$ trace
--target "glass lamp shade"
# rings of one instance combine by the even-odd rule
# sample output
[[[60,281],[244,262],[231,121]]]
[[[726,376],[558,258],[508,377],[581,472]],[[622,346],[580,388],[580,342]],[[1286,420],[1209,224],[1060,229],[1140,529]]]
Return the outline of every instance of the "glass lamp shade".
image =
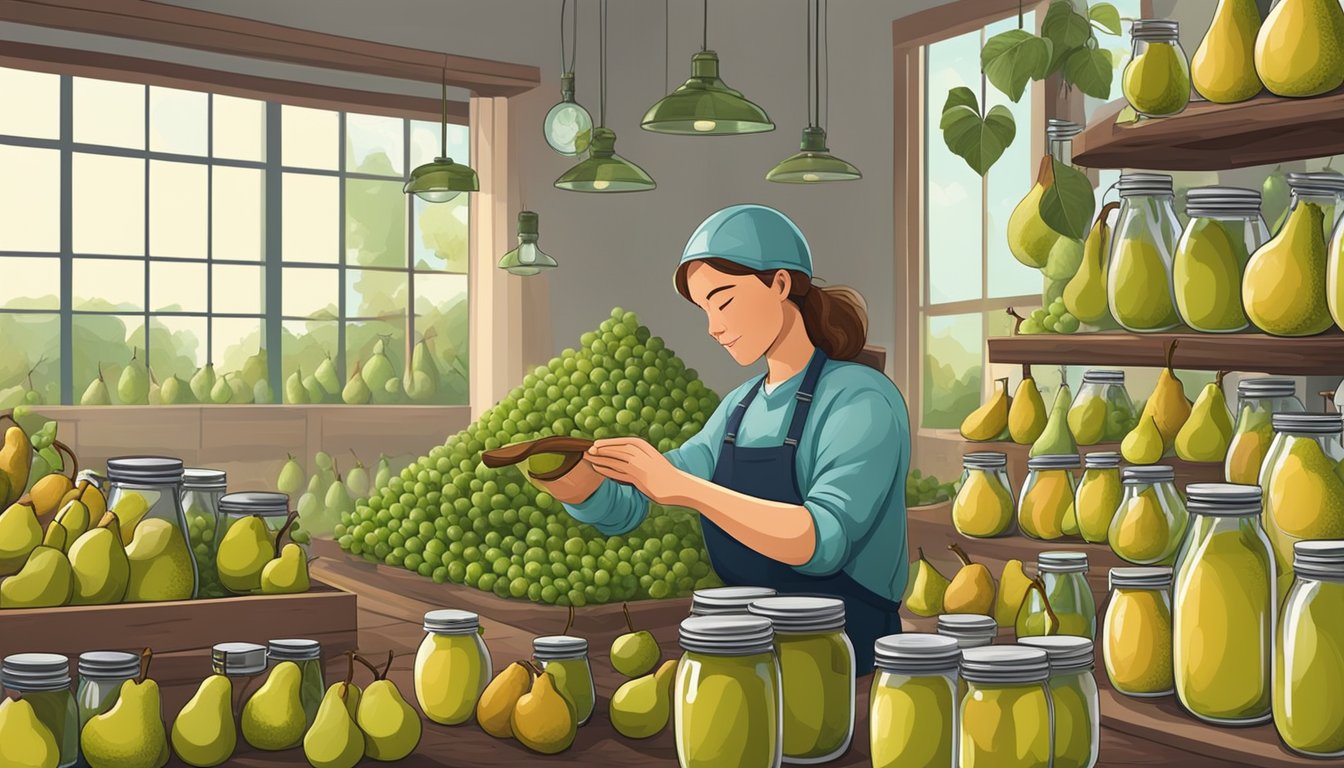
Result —
[[[519,246],[504,255],[498,263],[499,268],[503,269],[514,275],[521,276],[530,276],[535,275],[546,269],[552,269],[559,266],[555,259],[541,251],[537,246],[539,227],[539,215],[531,211],[521,211],[518,217],[518,228]]]
[[[813,126],[804,129],[801,144],[801,151],[782,161],[767,173],[766,179],[773,182],[786,183],[813,183],[862,179],[862,173],[853,165],[831,154],[826,146],[826,135],[824,129]]]
[[[590,142],[593,125],[592,117],[588,111],[574,100],[574,73],[563,73],[562,78],[562,100],[552,107],[544,119],[543,134],[549,146],[558,153],[565,156],[576,156],[587,150]]]
[[[727,86],[719,77],[719,59],[714,51],[700,51],[692,57],[692,76],[673,92],[654,104],[646,113],[641,124],[644,129],[661,133],[687,135],[733,135],[765,132],[773,130],[775,126],[763,109],[745,98],[741,93]]]
[[[657,185],[643,169],[614,153],[615,133],[607,127],[594,128],[589,157],[572,167],[553,182],[556,188],[572,191],[606,193],[643,191],[654,189]]]
[[[428,202],[435,203],[448,202],[462,192],[474,192],[479,190],[479,180],[477,174],[471,167],[455,163],[452,159],[445,157],[437,157],[433,162],[425,164],[413,169],[403,191],[409,194],[413,194]]]

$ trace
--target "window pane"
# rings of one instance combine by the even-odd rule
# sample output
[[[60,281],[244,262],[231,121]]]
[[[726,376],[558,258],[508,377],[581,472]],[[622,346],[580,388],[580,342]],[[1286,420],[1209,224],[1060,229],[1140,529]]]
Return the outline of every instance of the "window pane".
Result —
[[[333,111],[283,105],[281,109],[282,161],[283,166],[338,170],[339,148],[338,138],[339,124],[339,114]]]
[[[77,311],[139,311],[143,309],[145,296],[145,262],[140,260],[75,258],[73,265],[73,293],[72,308]]]
[[[77,315],[72,318],[73,361],[72,368],[74,403],[79,404],[83,395],[100,376],[107,387],[111,403],[118,404],[117,385],[121,371],[136,353],[139,360],[145,348],[143,318],[137,316],[92,315]]]
[[[928,301],[932,304],[980,298],[982,294],[982,271],[981,178],[959,157],[953,154],[944,143],[939,125],[943,101],[951,88],[965,86],[980,92],[980,34],[979,30],[927,46],[926,149],[925,189]]]
[[[205,165],[185,163],[150,161],[150,255],[174,258],[206,258],[207,206],[206,197],[207,169]]]
[[[354,179],[346,182],[346,264],[365,266],[405,267],[407,263],[406,246],[406,200],[401,181],[389,182]]]
[[[407,274],[403,272],[389,272],[349,269],[346,274],[347,287],[346,294],[346,313],[348,317],[376,318],[394,315],[405,316],[407,308]]]
[[[286,317],[336,318],[338,307],[339,271],[331,268],[284,268],[283,276],[282,314]]]
[[[415,220],[414,264],[417,269],[443,270],[453,272],[464,273],[468,270],[469,220],[469,195],[460,195],[446,203],[430,204],[412,195]]]
[[[0,110],[0,133],[14,135],[53,139],[59,138],[59,109],[60,79],[58,75],[0,67],[0,100],[7,105],[22,105],[22,108],[8,108]]]
[[[212,266],[213,282],[212,288],[213,298],[212,312],[227,314],[263,314],[264,298],[264,274],[262,268],[258,266],[224,265],[216,264]]]
[[[412,168],[430,162],[440,154],[442,141],[441,132],[441,123],[428,121],[411,121],[411,132],[410,164]],[[448,157],[460,163],[469,164],[469,132],[468,127],[450,123],[447,127],[447,147]]]
[[[207,312],[207,264],[201,263],[150,262],[150,311],[163,311]]]
[[[150,151],[203,156],[207,154],[207,94],[202,92],[151,86],[149,90],[150,108]]]
[[[78,153],[74,153],[72,201],[73,207],[73,249],[75,253],[123,255],[143,255],[145,251],[145,160]]]
[[[212,95],[212,148],[214,157],[259,162],[265,160],[265,102],[223,95]]]
[[[196,370],[206,363],[206,349],[207,319],[184,317],[150,317],[150,366],[160,385],[170,377],[175,375],[188,383]],[[217,375],[224,372],[216,367]]]
[[[78,77],[73,77],[73,138],[74,142],[145,150],[145,86],[134,84]]]
[[[1105,99],[1099,99],[1084,95],[1084,109],[1086,121],[1090,123],[1099,108],[1108,102],[1122,97],[1121,84],[1121,74],[1131,55],[1132,47],[1130,39],[1131,19],[1142,18],[1141,0],[1109,0],[1117,10],[1121,18],[1121,35],[1115,36],[1095,29],[1096,38],[1101,48],[1109,52],[1113,67],[1113,75],[1110,96]],[[1193,54],[1193,47],[1189,52]]]
[[[444,311],[458,302],[465,300],[469,279],[464,275],[438,274],[417,274],[415,280],[415,312],[418,316],[427,314],[433,311]]]
[[[447,281],[462,281],[462,291],[453,291],[448,285],[436,286],[431,296],[420,289],[421,276],[417,276],[417,313],[416,328],[426,341],[426,346],[438,367],[439,383],[435,402],[443,404],[467,404],[469,391],[468,306],[465,288],[466,277],[450,277]]]
[[[402,317],[380,321],[359,321],[346,323],[346,348],[347,364],[352,373],[358,363],[362,368],[370,363],[376,343],[381,339],[384,343],[384,353],[391,365],[392,377],[400,384],[404,374],[406,321]],[[385,389],[375,397],[374,403],[403,402],[403,397],[399,386],[394,393],[388,393]],[[372,383],[376,384],[379,380],[375,378]]]
[[[0,257],[0,308],[19,309],[39,309],[60,310],[60,260],[55,257]]]
[[[304,174],[284,173],[283,178],[282,244],[282,258],[287,262],[309,262],[334,264],[338,262],[340,214],[339,201],[339,182],[337,178]]]
[[[318,366],[329,357],[335,359],[339,324],[333,321],[285,321],[282,326],[282,373],[287,381],[277,388],[277,396],[287,403],[292,401],[285,394],[286,385],[291,375],[298,373],[300,382],[314,374]],[[323,391],[319,392],[321,402],[340,402],[339,393],[332,395]],[[336,375],[341,379],[339,370]],[[341,380],[342,388],[345,382]]]
[[[259,170],[216,166],[212,173],[211,223],[212,257],[216,259],[261,261],[264,253],[263,225],[265,204],[263,171]]]
[[[14,314],[0,313],[0,339],[4,339],[5,354],[0,356],[0,408],[9,409],[23,402],[22,398],[29,388],[29,376],[31,370],[31,388],[37,392],[40,404],[60,404],[60,319],[58,315]]]
[[[404,174],[404,119],[346,113],[346,170],[362,173],[400,176]]]
[[[7,182],[0,184],[0,250],[56,252],[60,250],[60,158],[58,150],[53,150],[0,145],[0,178]],[[0,110],[0,116],[6,112],[23,110]]]
[[[262,319],[215,318],[211,320],[212,338],[212,355],[217,371],[241,371],[248,357],[258,353],[262,342]],[[273,391],[279,388],[272,386]]]
[[[926,428],[958,428],[964,417],[981,404],[982,349],[983,343],[980,313],[940,317],[927,317],[925,323],[922,426]]]
[[[1035,294],[1040,290],[1040,272],[1021,263],[1012,254],[1007,245],[1007,222],[1018,203],[1032,188],[1036,169],[1031,152],[1032,100],[1031,95],[1033,86],[1029,85],[1020,102],[1014,103],[994,87],[985,88],[989,107],[1001,105],[1010,111],[1018,128],[1018,136],[989,171],[987,178],[987,244],[988,293],[991,298]],[[985,39],[1017,27],[1017,17],[1013,16],[985,28]],[[1024,17],[1024,28],[1034,29],[1034,13]]]

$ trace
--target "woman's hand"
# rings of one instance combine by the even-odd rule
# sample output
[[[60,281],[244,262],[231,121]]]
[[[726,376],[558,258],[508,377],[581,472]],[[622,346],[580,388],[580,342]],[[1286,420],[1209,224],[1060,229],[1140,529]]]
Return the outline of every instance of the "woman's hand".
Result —
[[[645,440],[637,438],[610,438],[596,441],[586,454],[585,460],[601,476],[634,486],[656,503],[666,504],[682,490],[685,475]]]
[[[530,481],[542,488],[556,499],[564,503],[577,504],[586,500],[593,494],[604,479],[593,467],[586,457],[559,479],[548,481],[542,481],[532,477]]]

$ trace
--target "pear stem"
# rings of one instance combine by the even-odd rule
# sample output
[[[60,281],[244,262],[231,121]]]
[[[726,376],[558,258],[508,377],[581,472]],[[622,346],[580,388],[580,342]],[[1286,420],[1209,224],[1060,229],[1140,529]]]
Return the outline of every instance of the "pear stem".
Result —
[[[1009,306],[1005,312],[1016,320],[1013,330],[1013,335],[1019,335],[1021,324],[1026,320],[1023,316],[1016,312],[1014,307]],[[1029,370],[1029,366],[1024,365],[1024,370]]]
[[[390,672],[391,667],[394,659],[394,652],[391,650],[388,651],[388,659],[382,673],[378,679],[381,680],[385,680]]]
[[[1173,369],[1173,364],[1174,352],[1178,344],[1180,339],[1178,338],[1172,340],[1166,352],[1166,367],[1169,371]]]
[[[1216,374],[1216,383],[1220,390],[1222,388],[1224,379],[1228,371],[1218,371]]]
[[[534,659],[526,659],[521,662],[528,668],[531,673],[537,677],[544,675],[544,668]]]
[[[568,613],[567,620],[561,635],[568,635],[569,631],[572,627],[575,616],[575,607],[571,604],[568,608]]]
[[[1052,186],[1054,181],[1053,164],[1053,157],[1048,151],[1042,158],[1038,170],[1038,174],[1036,179],[1036,183],[1044,187]]]
[[[79,469],[78,459],[69,446],[59,440],[53,440],[53,446],[58,452],[63,453],[70,458],[69,477],[72,482],[76,479]]]
[[[622,605],[622,609],[629,633],[634,631],[632,620],[630,613],[628,609],[628,604],[623,602]]]
[[[359,459],[358,455],[353,451],[352,447],[349,451],[354,458],[356,466],[363,466]]]
[[[1009,377],[1002,377],[1004,378],[995,379],[996,383],[1002,383],[1005,393],[1007,392],[1008,386],[1010,379]]]
[[[1022,366],[1022,380],[1033,379],[1032,373],[1031,364],[1025,362]]]
[[[351,652],[352,660],[358,662],[369,670],[374,676],[376,680],[381,679],[379,676],[378,670],[361,655]]]
[[[1334,405],[1334,399],[1335,392],[1331,390],[1326,390],[1318,393],[1324,400],[1323,408],[1323,412],[1327,413],[1338,412]]]
[[[972,564],[972,561],[962,547],[956,543],[948,545],[948,549],[952,551],[962,562],[964,567]]]
[[[1120,206],[1119,202],[1113,201],[1104,205],[1097,216],[1096,222],[1101,223],[1105,222],[1109,215],[1113,210],[1117,210]]]
[[[1059,620],[1057,615],[1052,609],[1042,577],[1038,574],[1028,586],[1028,590],[1034,589],[1040,594],[1044,607],[1045,612],[1049,620],[1051,626],[1058,628],[1059,624]]]
[[[152,661],[153,655],[152,649],[146,646],[141,653],[140,658],[140,672],[136,682],[138,684],[143,684],[148,677],[149,669]]]
[[[355,662],[355,653],[352,651],[347,651],[346,654],[348,661],[347,673],[344,682],[346,690],[353,681]],[[343,688],[343,699],[345,691]]]
[[[276,534],[275,547],[275,558],[280,557],[282,546],[281,542],[297,519],[299,512],[295,509],[290,511],[287,516],[286,521]]]

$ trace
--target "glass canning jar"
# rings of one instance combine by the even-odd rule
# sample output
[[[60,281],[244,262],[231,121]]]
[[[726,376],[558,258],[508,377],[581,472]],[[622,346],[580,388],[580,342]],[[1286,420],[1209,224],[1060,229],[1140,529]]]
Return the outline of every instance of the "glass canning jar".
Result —
[[[1211,333],[1236,332],[1249,326],[1241,300],[1243,274],[1251,254],[1269,239],[1268,228],[1261,214],[1261,193],[1257,190],[1216,186],[1191,189],[1187,192],[1186,214],[1188,221],[1178,243],[1174,260],[1173,277],[1177,307],[1183,321],[1196,331]]]
[[[1344,757],[1344,709],[1332,704],[1344,688],[1344,540],[1297,541],[1294,548],[1294,569],[1296,576],[1283,607],[1275,652],[1273,712],[1275,727],[1289,749],[1313,757]]]
[[[1121,205],[1111,247],[1107,285],[1109,306],[1117,322],[1127,330],[1138,332],[1154,332],[1170,330],[1181,322],[1176,308],[1171,271],[1180,228],[1174,206],[1174,191],[1172,177],[1164,174],[1140,173],[1123,173],[1118,183]]]
[[[1176,114],[1184,110],[1190,99],[1191,78],[1187,55],[1180,45],[1178,22],[1164,19],[1140,19],[1134,21],[1131,28],[1132,56],[1122,75],[1122,90],[1126,99],[1136,112],[1147,117],[1161,117]]]
[[[1054,740],[1054,715],[1049,687],[1050,667],[1045,650],[1019,645],[1000,645],[962,651],[961,674],[968,683],[968,692],[960,704],[958,757],[960,768],[992,765],[996,768],[1038,768],[1051,765]]]
[[[991,538],[1006,534],[1013,528],[1015,504],[1006,467],[1008,458],[1003,452],[978,451],[965,454],[963,458],[963,472],[958,492],[952,504],[952,521],[957,530],[963,535],[974,538]]]
[[[1296,541],[1327,538],[1344,525],[1344,446],[1341,442],[1344,420],[1339,414],[1276,414],[1270,419],[1276,436],[1263,463],[1259,483],[1263,493],[1263,528],[1273,548],[1276,566],[1278,596],[1281,602],[1292,582],[1293,545]]]
[[[1090,768],[1098,761],[1100,742],[1100,708],[1099,693],[1094,676],[1094,643],[1084,637],[1029,637],[1020,641],[1021,645],[1045,650],[1050,667],[1049,687],[1052,701],[1054,742],[1052,768]]]
[[[782,757],[782,694],[780,666],[774,648],[774,634],[770,620],[757,615],[694,616],[681,621],[678,640],[684,652],[677,667],[674,725],[679,768],[779,768]]]
[[[937,617],[937,634],[953,638],[961,649],[980,647],[992,644],[998,634],[998,627],[993,617],[979,614],[944,614]]]
[[[1184,536],[1189,516],[1186,506],[1175,486],[1175,472],[1171,466],[1131,466],[1124,469],[1121,474],[1124,490],[1123,498],[1109,529],[1108,540],[1112,551],[1124,560],[1137,565],[1171,565]]]
[[[907,633],[880,637],[875,643],[876,673],[870,691],[869,739],[872,768],[955,768],[957,759],[959,699],[957,695],[958,665],[961,653],[955,639],[938,635]]]
[[[1327,285],[1331,232],[1343,206],[1339,206],[1339,187],[1337,181],[1321,182],[1310,174],[1288,174],[1288,184],[1292,194],[1292,203],[1283,224],[1250,258],[1243,281],[1243,304],[1250,322],[1266,333],[1286,337],[1310,336],[1322,333],[1333,325],[1329,297],[1333,292]],[[1292,279],[1284,279],[1285,271],[1292,272]],[[1288,264],[1295,265],[1289,270],[1284,267]]]
[[[1146,698],[1170,695],[1173,691],[1172,626],[1171,586],[1173,570],[1169,567],[1129,567],[1111,569],[1109,576],[1111,593],[1104,620],[1103,637],[1103,657],[1109,680],[1116,691],[1127,696]]]
[[[111,458],[107,462],[108,485],[107,506],[116,516],[123,532],[130,531],[130,537],[123,536],[130,565],[130,575],[124,602],[148,602],[191,599],[197,593],[198,573],[194,553],[189,543],[188,528],[181,504],[184,468],[181,459],[161,457],[136,456]]]
[[[596,699],[592,673],[588,655],[588,640],[581,638],[563,635],[536,637],[533,642],[533,656],[553,678],[557,690],[572,705],[579,726],[585,724],[592,714]]]
[[[281,662],[290,661],[299,666],[301,673],[301,679],[299,691],[300,701],[305,713],[306,729],[312,725],[326,690],[323,668],[322,651],[319,641],[308,639],[273,639],[267,643],[267,668],[272,669]]]
[[[1109,529],[1122,500],[1123,492],[1120,469],[1121,455],[1115,452],[1095,452],[1084,455],[1084,472],[1075,494],[1075,511],[1081,536],[1088,543],[1107,543]]]
[[[222,543],[230,528],[240,520],[253,516],[260,517],[265,524],[273,540],[284,527],[291,510],[288,495],[276,492],[248,491],[228,493],[219,500],[220,521],[216,539]],[[307,545],[300,545],[303,550],[307,553]]]
[[[473,716],[479,697],[494,675],[491,656],[479,632],[479,618],[476,613],[451,609],[441,609],[425,613],[423,625],[426,635],[417,651],[414,679],[416,697],[426,717],[439,724],[456,725],[465,722]]]
[[[749,605],[750,613],[769,619],[773,627],[775,649],[780,668],[782,692],[782,760],[786,763],[818,763],[830,761],[847,751],[853,735],[855,696],[855,652],[844,630],[845,606],[840,599],[808,596],[780,596],[760,599]]]
[[[65,768],[75,765],[79,755],[79,740],[80,736],[79,713],[71,687],[68,658],[62,655],[45,653],[24,653],[6,656],[0,664],[0,676],[5,693],[28,703],[32,708],[38,721],[52,733],[59,754],[57,768]]]
[[[1045,596],[1037,589],[1029,589],[1017,618],[1015,629],[1018,638],[1049,635],[1068,635],[1094,639],[1096,632],[1096,613],[1095,600],[1087,580],[1088,560],[1086,553],[1078,552],[1055,551],[1039,554],[1036,568]]]
[[[79,732],[95,716],[105,713],[118,701],[122,684],[126,681],[135,679],[140,675],[141,657],[132,653],[109,651],[84,652],[78,657],[77,668],[79,679],[76,695]]]
[[[236,721],[241,715],[243,707],[253,691],[249,690],[266,675],[268,650],[266,646],[244,642],[226,642],[213,645],[211,653],[211,667],[213,675],[220,675],[229,679],[232,702],[232,714]]]
[[[221,470],[197,468],[186,468],[184,472],[184,480],[181,501],[188,527],[189,541],[194,553],[198,572],[198,597],[205,598],[223,597],[227,594],[220,584],[215,566],[215,557],[219,541],[216,535],[219,521],[219,502],[227,489],[227,474]]]
[[[1028,475],[1019,498],[1018,511],[1018,526],[1027,537],[1040,540],[1054,540],[1079,533],[1074,504],[1076,489],[1073,471],[1081,465],[1077,454],[1039,456],[1027,460]]]
[[[1337,230],[1339,221],[1344,220],[1344,206],[1339,205],[1344,196],[1344,178],[1335,172],[1326,171],[1322,172],[1294,172],[1286,174],[1285,178],[1290,187],[1298,186],[1310,188],[1314,191],[1310,194],[1322,197],[1323,221],[1327,243],[1331,241],[1333,233]]]
[[[1085,447],[1101,442],[1115,442],[1123,439],[1137,421],[1137,413],[1126,389],[1124,372],[1120,370],[1090,370],[1083,373],[1082,383],[1070,406],[1068,413],[1068,424],[1076,443]]]
[[[726,586],[696,590],[693,592],[690,612],[692,616],[747,614],[749,605],[755,600],[776,595],[777,590],[767,587],[745,586]]]
[[[1200,719],[1220,725],[1243,725],[1269,721],[1271,710],[1271,669],[1276,610],[1273,561],[1270,544],[1260,526],[1260,493],[1257,487],[1225,484],[1193,484],[1187,487],[1192,522],[1188,540],[1176,564],[1173,594],[1173,658],[1174,686],[1182,706]]]
[[[1240,380],[1237,385],[1238,397],[1236,424],[1225,463],[1225,479],[1229,484],[1258,485],[1262,466],[1274,438],[1272,415],[1279,413],[1300,413],[1306,410],[1296,395],[1294,380],[1287,378],[1259,377]]]

